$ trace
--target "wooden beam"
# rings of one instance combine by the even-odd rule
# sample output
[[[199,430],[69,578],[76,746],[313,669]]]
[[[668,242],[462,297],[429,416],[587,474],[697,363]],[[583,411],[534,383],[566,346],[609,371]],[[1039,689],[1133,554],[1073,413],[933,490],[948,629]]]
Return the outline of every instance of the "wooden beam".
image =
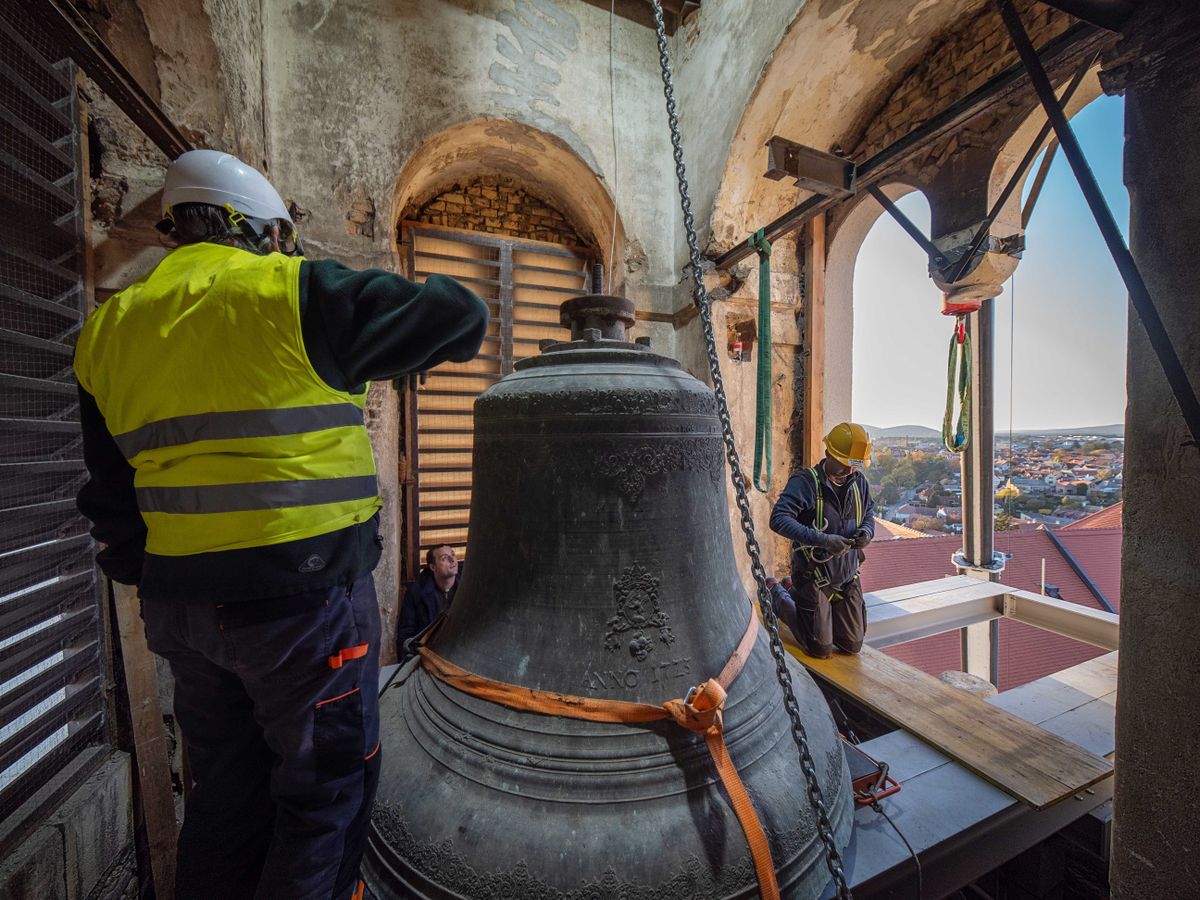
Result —
[[[113,583],[117,621],[133,734],[138,792],[148,840],[151,871],[157,900],[170,900],[174,897],[177,835],[174,800],[168,758],[167,734],[160,706],[155,658],[147,646],[136,588]]]
[[[836,653],[831,659],[817,660],[792,645],[787,648],[813,674],[847,694],[874,713],[898,725],[1029,806],[1041,810],[1081,792],[1112,774],[1113,763],[1018,717],[868,646],[856,655]]]
[[[398,462],[398,480],[400,488],[400,507],[398,513],[401,547],[401,571],[403,581],[415,580],[420,568],[418,522],[419,496],[419,457],[417,427],[417,406],[416,375],[397,380],[401,434],[400,458]]]
[[[802,443],[802,458],[796,461],[813,466],[823,457],[824,417],[825,330],[826,260],[826,216],[820,213],[808,223],[809,240],[805,242],[804,270],[806,277],[805,295],[802,300],[804,319],[803,338]]]

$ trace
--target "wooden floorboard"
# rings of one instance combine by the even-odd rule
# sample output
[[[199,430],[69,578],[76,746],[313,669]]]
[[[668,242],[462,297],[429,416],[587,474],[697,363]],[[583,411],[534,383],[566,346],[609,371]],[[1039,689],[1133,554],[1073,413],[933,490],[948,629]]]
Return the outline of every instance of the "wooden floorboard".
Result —
[[[787,649],[815,675],[829,682],[877,714],[917,736],[999,788],[1038,810],[1078,793],[1111,774],[1111,762],[976,697],[956,689],[927,674],[867,646],[857,655],[836,654],[829,660],[814,659],[793,646]]]

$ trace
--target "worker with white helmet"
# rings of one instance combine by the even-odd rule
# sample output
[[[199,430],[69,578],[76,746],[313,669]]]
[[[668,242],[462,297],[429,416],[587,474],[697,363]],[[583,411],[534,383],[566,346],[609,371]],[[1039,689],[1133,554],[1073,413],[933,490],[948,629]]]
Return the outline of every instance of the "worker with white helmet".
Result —
[[[102,548],[97,561],[112,580],[138,586],[149,646],[170,663],[175,679],[174,710],[182,729],[192,776],[179,843],[176,898],[348,898],[362,894],[358,871],[380,760],[377,695],[380,619],[371,573],[381,556],[375,463],[363,418],[368,383],[475,357],[487,329],[488,307],[465,287],[441,275],[419,285],[390,273],[303,259],[293,217],[264,175],[229,154],[194,149],[171,163],[164,183],[162,229],[176,245],[152,271],[96,309],[80,331],[75,360],[88,480],[77,500]]]
[[[793,474],[772,511],[770,529],[792,541],[792,587],[771,584],[775,610],[809,654],[822,659],[831,656],[835,648],[848,653],[860,652],[865,632],[865,607],[858,575],[864,549],[874,536],[873,503],[864,470],[870,463],[872,444],[864,426],[849,422],[837,424],[824,439],[825,456],[818,465]]]

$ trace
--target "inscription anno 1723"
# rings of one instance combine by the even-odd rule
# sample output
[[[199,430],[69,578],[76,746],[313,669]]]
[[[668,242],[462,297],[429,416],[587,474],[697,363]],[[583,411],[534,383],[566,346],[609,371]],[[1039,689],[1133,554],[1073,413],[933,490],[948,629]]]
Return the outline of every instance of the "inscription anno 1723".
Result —
[[[583,674],[583,687],[590,692],[605,690],[633,690],[645,684],[660,685],[670,689],[678,679],[682,679],[692,674],[691,657],[685,657],[634,668],[598,670],[588,667]]]

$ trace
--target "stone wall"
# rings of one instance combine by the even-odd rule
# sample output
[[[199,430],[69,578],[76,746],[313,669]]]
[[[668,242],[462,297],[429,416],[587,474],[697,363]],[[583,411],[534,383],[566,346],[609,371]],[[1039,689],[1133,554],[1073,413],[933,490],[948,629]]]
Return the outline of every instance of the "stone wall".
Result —
[[[493,176],[480,178],[465,184],[457,185],[426,202],[411,216],[413,220],[435,225],[580,247],[586,243],[562,212],[510,180]]]
[[[977,12],[955,21],[914,67],[903,74],[890,92],[881,94],[882,101],[865,111],[857,123],[847,129],[841,146],[856,159],[863,160],[898,140],[936,113],[963,97],[1018,61],[1010,36],[993,4],[989,3]],[[1015,4],[1034,45],[1040,47],[1063,32],[1076,21],[1070,16],[1034,0],[1018,0]],[[1012,112],[1002,108],[978,129],[990,134],[995,128],[1003,129]],[[957,148],[960,139],[952,138],[939,148],[935,163],[944,162]],[[1025,109],[1033,108],[1031,98],[1026,98]]]

